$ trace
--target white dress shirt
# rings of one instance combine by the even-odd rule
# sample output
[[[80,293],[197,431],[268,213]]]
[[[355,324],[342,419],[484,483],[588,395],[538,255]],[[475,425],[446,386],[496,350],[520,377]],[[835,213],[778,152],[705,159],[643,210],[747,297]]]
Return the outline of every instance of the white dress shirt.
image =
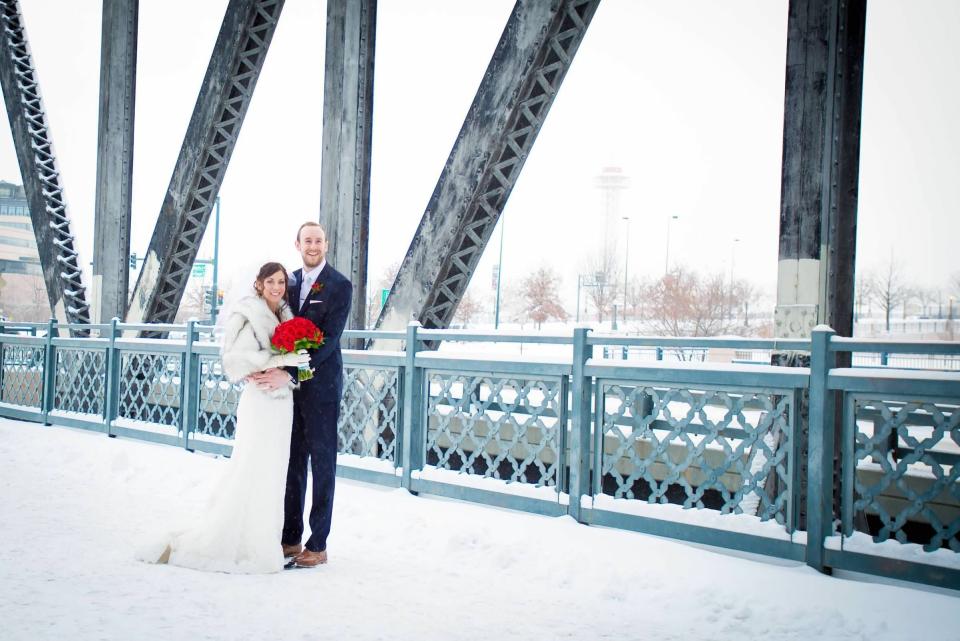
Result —
[[[310,289],[327,263],[324,258],[320,264],[308,272],[304,270],[302,273],[302,283],[300,289],[300,296],[298,309],[302,307],[310,292]]]

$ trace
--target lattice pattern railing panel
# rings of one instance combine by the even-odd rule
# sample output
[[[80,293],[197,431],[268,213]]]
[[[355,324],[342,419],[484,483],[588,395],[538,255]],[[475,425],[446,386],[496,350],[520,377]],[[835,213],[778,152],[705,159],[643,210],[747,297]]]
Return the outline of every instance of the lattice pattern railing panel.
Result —
[[[37,408],[41,407],[44,370],[44,346],[35,346],[4,344],[2,348],[2,372],[0,372],[0,385],[2,385],[0,400],[6,403]]]
[[[427,463],[441,468],[498,479],[554,487],[560,484],[563,421],[566,400],[562,379],[462,374],[430,371],[428,375],[428,431],[426,447]]]
[[[710,508],[725,513],[747,513],[786,524],[790,498],[792,434],[791,429],[792,395],[742,391],[704,390],[599,382],[598,414],[602,411],[602,423],[595,449],[602,447],[601,492],[619,498],[644,500],[650,503],[676,503],[688,508]]]
[[[120,360],[120,375],[118,417],[136,421],[179,428],[180,424],[181,380],[182,357],[178,354],[142,352],[122,352]]]
[[[338,430],[338,452],[392,461],[396,461],[399,409],[401,403],[398,370],[394,368],[355,367],[347,365],[344,369],[344,393],[341,403]]]
[[[54,409],[65,411],[103,416],[106,378],[106,362],[104,349],[56,348],[56,370],[54,402]]]
[[[846,426],[854,450],[855,476],[847,469],[845,479],[853,478],[853,513],[865,513],[875,541],[881,542],[893,539],[901,543],[914,542],[922,543],[926,552],[945,547],[960,553],[960,419],[960,404],[956,401],[896,401],[853,397],[855,424]],[[852,524],[851,506],[844,505],[844,521]]]
[[[234,438],[236,426],[236,410],[243,384],[235,384],[230,382],[223,372],[219,356],[200,356],[199,399],[197,425],[194,434],[230,439]]]

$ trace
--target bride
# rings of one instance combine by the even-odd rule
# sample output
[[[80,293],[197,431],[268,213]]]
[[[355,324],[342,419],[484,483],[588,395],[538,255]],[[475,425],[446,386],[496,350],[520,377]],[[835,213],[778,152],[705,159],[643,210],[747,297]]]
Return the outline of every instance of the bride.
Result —
[[[152,561],[203,570],[237,573],[262,573],[280,571],[284,565],[281,541],[285,487],[292,423],[292,380],[290,387],[265,392],[250,382],[244,386],[237,405],[235,441],[232,455],[209,501],[206,512],[187,528],[167,537],[162,553]],[[295,366],[309,362],[306,354],[275,354],[271,352],[270,340],[277,325],[293,316],[285,300],[288,277],[281,263],[269,262],[260,267],[251,291],[228,304],[224,324],[222,363],[225,374],[233,382],[239,382],[252,373],[274,367]]]

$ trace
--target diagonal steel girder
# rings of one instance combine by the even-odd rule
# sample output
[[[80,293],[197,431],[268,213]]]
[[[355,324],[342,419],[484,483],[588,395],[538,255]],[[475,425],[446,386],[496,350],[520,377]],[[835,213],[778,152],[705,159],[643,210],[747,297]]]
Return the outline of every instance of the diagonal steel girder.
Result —
[[[518,0],[505,28],[389,294],[388,300],[377,322],[377,328],[392,329],[403,327],[411,320],[418,320],[427,328],[443,328],[449,324],[488,241],[598,5],[600,0]]]
[[[90,313],[81,276],[80,262],[76,251],[52,140],[18,0],[1,0],[0,5],[0,77],[12,134],[29,207],[49,302],[54,315],[61,322],[90,323]]]
[[[285,0],[230,0],[181,149],[127,313],[128,322],[173,322],[213,206],[233,151],[283,5]]]

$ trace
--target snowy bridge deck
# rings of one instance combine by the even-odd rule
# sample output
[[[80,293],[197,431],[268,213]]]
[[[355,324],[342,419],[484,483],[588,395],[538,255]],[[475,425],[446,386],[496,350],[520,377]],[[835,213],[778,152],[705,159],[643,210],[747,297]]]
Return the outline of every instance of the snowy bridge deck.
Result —
[[[331,564],[319,569],[260,576],[232,576],[136,562],[135,549],[144,539],[177,523],[199,507],[224,460],[140,441],[106,438],[94,432],[0,419],[0,617],[3,641],[205,639],[211,641],[282,639],[443,639],[453,641],[488,639],[692,639],[788,641],[805,639],[895,641],[909,638],[952,639],[960,628],[960,596],[818,574],[798,562],[785,562],[765,557],[742,558],[624,530],[583,526],[568,517],[553,518],[428,497],[347,480],[339,482],[330,543]],[[463,612],[482,613],[482,623]]]
[[[387,337],[413,349],[390,352],[345,351],[345,392],[339,433],[342,477],[555,516],[568,514],[581,523],[609,525],[808,563],[817,568],[854,569],[949,586],[960,585],[960,487],[957,474],[960,373],[841,369],[833,361],[841,351],[957,355],[960,345],[949,343],[883,343],[834,338],[821,331],[810,341],[596,337],[578,328],[572,337],[478,335],[411,328],[405,333],[350,332],[351,338]],[[205,328],[186,326],[184,341],[121,338],[139,326],[102,326],[100,338],[0,335],[3,359],[0,415],[79,427],[215,453],[229,453],[237,388],[222,379],[216,344],[200,340]],[[810,369],[702,362],[626,362],[596,358],[600,348],[660,345],[673,349],[805,349],[813,353]],[[418,349],[445,339],[472,345],[524,341],[558,349],[554,357],[478,356]],[[829,510],[835,485],[841,487],[839,512]],[[831,463],[835,446],[842,465],[836,478]]]

